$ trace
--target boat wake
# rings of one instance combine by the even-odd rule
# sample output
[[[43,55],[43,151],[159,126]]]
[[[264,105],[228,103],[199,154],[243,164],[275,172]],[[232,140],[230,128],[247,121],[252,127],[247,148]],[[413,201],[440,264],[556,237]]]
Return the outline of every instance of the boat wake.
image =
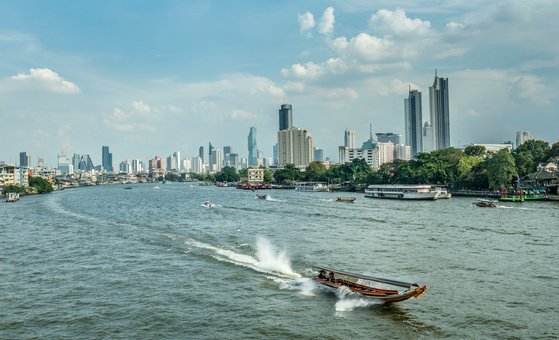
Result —
[[[378,305],[383,303],[376,301],[360,297],[355,293],[345,286],[342,286],[337,289],[336,294],[339,300],[336,302],[335,307],[336,312],[346,312],[354,310],[356,308],[365,308],[374,305]]]
[[[238,253],[232,250],[215,246],[192,239],[186,239],[185,243],[196,248],[208,250],[213,253],[211,256],[220,261],[249,268],[255,271],[280,277],[294,279],[298,279],[302,276],[291,269],[289,258],[285,249],[278,249],[272,245],[270,241],[262,237],[257,237],[256,242],[257,251],[255,257],[249,255]]]

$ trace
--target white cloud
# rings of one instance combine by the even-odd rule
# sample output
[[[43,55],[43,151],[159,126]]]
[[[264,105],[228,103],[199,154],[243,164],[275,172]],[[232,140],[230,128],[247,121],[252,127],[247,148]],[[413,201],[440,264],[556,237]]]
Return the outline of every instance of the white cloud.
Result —
[[[70,94],[79,93],[80,91],[79,87],[75,84],[62,78],[59,74],[47,68],[39,68],[35,69],[33,68],[27,73],[21,73],[11,77],[4,79],[0,85],[0,88],[10,91],[27,91],[31,90],[38,91],[44,91],[65,94]]]
[[[320,34],[329,35],[333,33],[335,20],[334,12],[334,8],[332,7],[328,7],[323,13],[323,14],[318,24],[317,28]]]
[[[246,120],[250,121],[256,119],[257,117],[258,116],[248,111],[237,109],[231,111],[230,116],[235,120]]]
[[[429,21],[424,21],[418,18],[412,19],[408,17],[403,9],[399,8],[394,11],[383,9],[379,10],[376,14],[372,15],[370,21],[370,25],[373,30],[378,31],[386,35],[404,37],[408,35],[412,36],[415,40],[419,36],[429,34],[431,25]]]
[[[324,74],[324,68],[320,65],[316,64],[312,62],[309,62],[305,64],[296,64],[292,65],[289,69],[282,69],[282,75],[286,77],[290,77],[291,76],[296,78],[305,79],[310,79],[317,78],[323,74]]]
[[[298,14],[298,21],[300,28],[300,32],[308,34],[310,37],[310,33],[309,30],[315,27],[315,21],[314,16],[308,11],[302,15]]]
[[[154,132],[158,129],[155,128],[155,123],[160,113],[160,109],[153,109],[147,104],[142,101],[135,101],[130,104],[130,109],[125,109],[117,107],[114,108],[112,113],[107,116],[103,121],[106,126],[117,131],[124,132]]]

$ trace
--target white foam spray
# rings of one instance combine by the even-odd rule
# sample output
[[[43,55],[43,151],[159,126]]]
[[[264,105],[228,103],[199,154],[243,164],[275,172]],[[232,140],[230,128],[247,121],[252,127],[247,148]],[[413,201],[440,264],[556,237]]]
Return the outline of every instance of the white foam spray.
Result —
[[[290,265],[290,261],[286,249],[279,249],[273,246],[269,240],[261,236],[257,236],[256,243],[257,250],[256,255],[258,259],[258,267],[262,268],[262,269],[280,273],[292,278],[301,278],[300,274],[293,272]]]
[[[372,305],[377,305],[382,303],[377,301],[376,301],[359,297],[348,288],[344,286],[342,286],[337,289],[336,293],[339,299],[336,303],[335,308],[336,312],[345,312],[354,310],[356,308],[361,308],[368,307]]]

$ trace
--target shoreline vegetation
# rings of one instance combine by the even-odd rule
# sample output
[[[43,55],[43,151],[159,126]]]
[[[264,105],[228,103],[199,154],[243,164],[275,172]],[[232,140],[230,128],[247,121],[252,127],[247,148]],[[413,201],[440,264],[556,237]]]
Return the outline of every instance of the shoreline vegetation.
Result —
[[[488,152],[483,146],[471,145],[463,149],[451,148],[418,154],[416,158],[408,161],[398,160],[383,164],[376,171],[363,159],[356,159],[351,162],[326,167],[323,162],[312,162],[303,171],[291,163],[280,169],[264,168],[264,182],[273,184],[275,188],[293,188],[296,182],[302,181],[311,182],[324,182],[331,186],[333,191],[361,192],[370,184],[428,184],[445,186],[456,196],[499,197],[501,190],[519,187],[542,187],[542,183],[531,179],[530,174],[535,173],[542,162],[559,162],[559,141],[550,146],[546,141],[530,140],[510,152],[507,148],[496,152]],[[164,176],[143,178],[137,182],[191,182],[198,181],[212,184],[237,183],[247,178],[248,168],[237,170],[233,167],[227,166],[215,174],[169,173]],[[55,186],[59,189],[83,186],[110,184],[134,184],[129,182],[113,182],[101,181],[79,185],[76,181],[70,186],[65,186],[58,178],[52,183],[40,177],[29,177],[29,188],[23,188],[17,185],[10,185],[5,188],[4,193],[17,192],[23,195],[48,193],[55,190]],[[554,177],[548,179],[547,184],[559,184],[559,174],[556,170]]]

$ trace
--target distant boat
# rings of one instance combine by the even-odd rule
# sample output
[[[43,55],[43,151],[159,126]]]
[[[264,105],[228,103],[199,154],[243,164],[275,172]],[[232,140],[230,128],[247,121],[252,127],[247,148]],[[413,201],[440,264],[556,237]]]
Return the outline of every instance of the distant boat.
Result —
[[[125,190],[129,190],[133,188],[132,187],[124,187]]]
[[[372,198],[385,198],[398,199],[421,200],[435,200],[437,195],[439,192],[430,185],[397,185],[369,185],[365,191],[365,197]]]
[[[256,194],[256,197],[257,199],[266,200],[268,199],[268,195],[266,194]]]
[[[472,203],[473,204],[479,207],[497,207],[496,202],[497,204],[497,201],[485,199],[478,199],[477,201]]]
[[[322,192],[329,191],[329,189],[327,183],[321,182],[297,182],[294,190],[301,191]]]
[[[352,203],[357,199],[354,197],[337,197],[336,202],[343,202]]]
[[[331,291],[336,291],[342,286],[359,295],[383,303],[390,303],[403,301],[413,297],[419,298],[429,287],[425,284],[421,285],[414,283],[374,277],[365,275],[348,272],[315,265],[312,267],[320,271],[314,279],[320,286]]]
[[[201,205],[207,208],[211,208],[215,207],[215,204],[208,200],[209,201],[206,201]]]
[[[11,192],[6,194],[6,202],[15,202],[19,200],[20,198],[20,197],[19,193]]]
[[[159,186],[155,186],[155,187],[152,188],[154,189],[160,189],[160,187]]]

